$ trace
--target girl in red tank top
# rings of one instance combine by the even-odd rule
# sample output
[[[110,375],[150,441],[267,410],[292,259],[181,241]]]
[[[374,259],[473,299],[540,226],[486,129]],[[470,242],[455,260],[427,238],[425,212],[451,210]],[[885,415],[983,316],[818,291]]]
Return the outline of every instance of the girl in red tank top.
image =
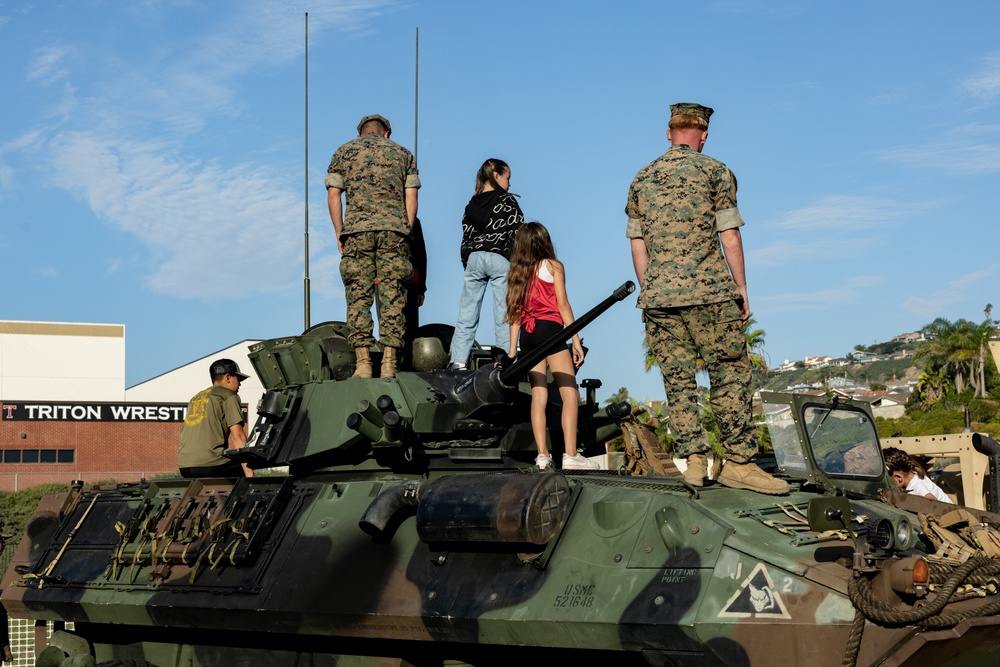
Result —
[[[507,282],[507,304],[506,319],[510,325],[510,357],[515,357],[519,341],[522,353],[536,348],[575,320],[567,297],[563,264],[556,259],[551,239],[545,227],[536,221],[522,224],[516,233]],[[576,440],[580,397],[574,370],[582,364],[584,355],[579,335],[573,335],[571,350],[563,347],[540,362],[527,373],[531,388],[531,425],[538,452],[535,463],[541,471],[552,466],[553,461],[547,445],[546,408],[548,401],[547,369],[552,372],[553,382],[558,389],[562,404],[561,424],[564,442],[562,469],[597,469],[599,465],[578,453]]]

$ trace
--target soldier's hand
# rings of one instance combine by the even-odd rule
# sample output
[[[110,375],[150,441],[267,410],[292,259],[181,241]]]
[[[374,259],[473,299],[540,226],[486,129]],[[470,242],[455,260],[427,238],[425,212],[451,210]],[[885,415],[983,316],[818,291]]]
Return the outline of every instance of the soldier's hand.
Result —
[[[748,299],[746,285],[738,288],[741,294],[741,297],[737,299],[737,304],[740,309],[741,318],[744,322],[748,320],[750,316],[749,300]]]

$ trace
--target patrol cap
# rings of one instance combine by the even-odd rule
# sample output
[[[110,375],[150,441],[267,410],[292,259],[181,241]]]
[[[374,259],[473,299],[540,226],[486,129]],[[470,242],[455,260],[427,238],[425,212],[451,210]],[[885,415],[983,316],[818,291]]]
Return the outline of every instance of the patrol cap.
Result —
[[[389,135],[391,136],[391,126],[388,120],[379,114],[371,114],[362,118],[357,127],[357,130],[360,136],[362,128],[367,122],[375,120],[380,121],[384,125],[387,130]]]
[[[210,367],[210,377],[215,377],[228,374],[237,377],[241,382],[246,380],[249,376],[241,372],[237,363],[230,359],[224,358],[213,361]]]
[[[710,117],[715,111],[711,108],[694,103],[677,103],[670,106],[671,112],[671,118],[682,115],[696,116],[704,120],[707,127]]]

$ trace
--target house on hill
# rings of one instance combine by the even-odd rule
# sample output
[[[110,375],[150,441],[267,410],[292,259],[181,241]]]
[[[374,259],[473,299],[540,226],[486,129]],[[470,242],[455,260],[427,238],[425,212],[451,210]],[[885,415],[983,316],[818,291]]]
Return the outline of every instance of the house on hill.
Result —
[[[856,351],[851,353],[850,358],[856,363],[870,363],[881,360],[881,356],[871,352],[863,351]]]
[[[892,338],[889,342],[897,342],[907,344],[921,342],[927,339],[923,333],[924,332],[917,332],[900,334]]]
[[[798,362],[786,360],[781,365],[771,369],[771,373],[779,374],[796,370],[796,363]]]
[[[889,419],[898,418],[905,416],[905,406],[910,394],[891,394],[887,391],[881,390],[862,393],[854,396],[856,400],[867,402],[871,405],[873,415],[876,417],[881,417]]]

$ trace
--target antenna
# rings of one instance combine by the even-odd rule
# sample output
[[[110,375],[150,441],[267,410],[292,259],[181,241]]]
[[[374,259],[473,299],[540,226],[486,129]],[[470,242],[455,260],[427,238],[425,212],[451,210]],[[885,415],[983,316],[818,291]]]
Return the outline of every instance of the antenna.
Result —
[[[309,119],[308,114],[309,109],[308,98],[308,11],[305,15],[305,185],[305,205],[304,260],[304,331],[310,328],[310,288],[309,265],[309,169],[308,136]]]
[[[414,106],[414,158],[419,167],[418,152],[418,102],[419,80],[419,27],[417,27],[415,37],[415,83]]]

